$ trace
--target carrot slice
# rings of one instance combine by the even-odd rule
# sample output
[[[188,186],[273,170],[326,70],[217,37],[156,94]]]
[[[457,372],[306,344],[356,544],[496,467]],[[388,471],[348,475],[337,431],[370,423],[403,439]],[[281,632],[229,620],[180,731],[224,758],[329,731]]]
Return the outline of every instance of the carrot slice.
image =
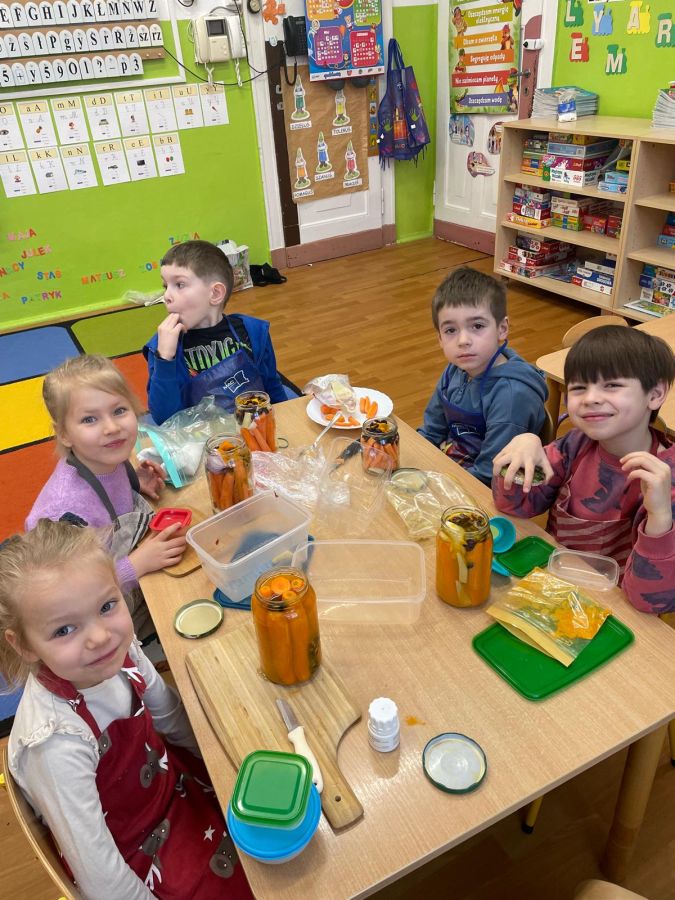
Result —
[[[269,585],[275,594],[282,595],[291,589],[291,582],[286,576],[276,576],[270,580]]]
[[[368,398],[364,396],[360,398],[359,407],[359,409],[361,413],[365,413],[366,411],[366,405],[368,401]]]
[[[262,450],[270,453],[270,448],[266,440],[262,429],[259,425],[258,420],[254,420],[250,426],[250,431],[253,435],[255,440],[259,443],[261,451]]]
[[[234,491],[234,476],[232,471],[226,471],[222,477],[220,488],[220,497],[222,509],[228,509],[233,505]]]
[[[361,423],[358,420],[351,416],[349,416],[348,420],[348,424],[354,427],[358,427]]]
[[[265,415],[266,433],[266,439],[271,451],[275,453],[277,449],[276,438],[276,425],[274,412],[271,410]]]
[[[247,427],[242,427],[240,432],[242,437],[250,450],[255,451],[259,450],[260,448]]]

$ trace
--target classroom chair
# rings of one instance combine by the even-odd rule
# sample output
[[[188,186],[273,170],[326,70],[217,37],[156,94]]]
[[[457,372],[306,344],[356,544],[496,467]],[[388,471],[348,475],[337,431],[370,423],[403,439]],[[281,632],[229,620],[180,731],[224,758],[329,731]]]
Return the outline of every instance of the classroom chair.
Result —
[[[4,774],[4,784],[11,806],[20,826],[39,861],[61,893],[59,900],[82,900],[82,896],[69,877],[51,838],[48,828],[38,818],[11,775],[9,765],[7,744],[4,745],[2,755],[2,767]]]
[[[556,439],[558,424],[554,420],[550,412],[547,408],[544,408],[546,418],[539,434],[539,438],[544,446],[552,442]]]
[[[576,324],[569,329],[563,336],[562,341],[562,348],[570,348],[579,338],[598,327],[602,327],[609,325],[628,326],[628,322],[623,317],[617,316],[594,316]]]
[[[639,895],[627,889],[606,881],[595,879],[591,879],[580,884],[575,891],[574,900],[648,900],[643,895]]]

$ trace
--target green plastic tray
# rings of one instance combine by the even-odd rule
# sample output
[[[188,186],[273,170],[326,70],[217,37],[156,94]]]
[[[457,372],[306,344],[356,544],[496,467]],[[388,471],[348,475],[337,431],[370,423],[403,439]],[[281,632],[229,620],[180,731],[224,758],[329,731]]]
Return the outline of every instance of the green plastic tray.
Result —
[[[536,536],[528,536],[516,542],[509,550],[502,553],[495,554],[496,559],[512,574],[520,578],[524,577],[537,567],[545,568],[549,558],[555,550],[555,546]]]
[[[578,681],[607,662],[633,642],[634,633],[611,615],[606,620],[598,633],[572,664],[568,667],[521,641],[496,622],[473,638],[473,647],[480,656],[519,693],[531,701],[543,699]]]

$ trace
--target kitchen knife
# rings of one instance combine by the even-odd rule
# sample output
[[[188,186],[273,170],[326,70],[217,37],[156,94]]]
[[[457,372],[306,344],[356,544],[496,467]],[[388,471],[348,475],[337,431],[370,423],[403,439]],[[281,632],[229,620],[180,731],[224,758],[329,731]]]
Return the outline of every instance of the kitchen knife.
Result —
[[[305,757],[311,765],[313,772],[312,780],[320,794],[323,789],[323,781],[319,765],[305,738],[304,729],[299,723],[290,705],[283,699],[277,698],[276,703],[282,718],[288,731],[288,737],[296,753]]]

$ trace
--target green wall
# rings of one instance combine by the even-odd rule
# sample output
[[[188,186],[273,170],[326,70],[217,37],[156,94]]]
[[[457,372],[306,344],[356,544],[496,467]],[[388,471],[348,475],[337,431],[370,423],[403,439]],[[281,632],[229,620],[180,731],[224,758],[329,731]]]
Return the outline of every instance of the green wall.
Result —
[[[251,261],[263,263],[270,256],[251,87],[247,84],[243,88],[225,87],[230,125],[179,131],[186,174],[108,186],[6,200],[0,187],[0,269],[8,272],[0,277],[0,328],[9,328],[50,319],[89,309],[117,305],[127,290],[151,292],[161,288],[156,262],[173,241],[198,236],[216,242],[227,237],[249,246]],[[185,64],[193,69],[193,47],[186,37],[187,21],[179,22]],[[216,66],[215,80],[235,82],[233,63]],[[177,66],[167,59],[159,64],[162,73],[175,73]],[[156,77],[158,71],[148,62],[145,76]],[[19,240],[10,237],[28,233],[31,228],[36,235]],[[242,62],[242,80],[249,77],[247,66]],[[60,273],[60,277],[47,279],[48,272]],[[170,36],[165,27],[167,46],[171,47]]]
[[[400,44],[406,64],[413,67],[417,81],[432,142],[425,149],[424,159],[420,156],[416,165],[411,161],[394,162],[395,170],[395,209],[397,242],[406,242],[431,235],[433,231],[433,189],[435,174],[436,108],[437,84],[437,7],[435,3],[426,6],[394,7],[393,12],[394,35]]]
[[[666,87],[669,79],[675,77],[675,24],[672,30],[672,45],[668,47],[656,47],[659,16],[669,12],[675,23],[675,5],[672,0],[644,0],[642,10],[649,8],[650,28],[647,34],[627,34],[626,29],[629,20],[630,0],[604,3],[605,10],[612,12],[613,28],[611,35],[593,35],[593,5],[583,0],[573,0],[572,7],[583,19],[583,23],[572,26],[565,26],[567,2],[558,2],[558,18],[553,73],[553,85],[575,84],[597,92],[600,98],[599,114],[608,115],[651,118],[659,88]],[[614,44],[626,51],[626,74],[605,74],[608,45]],[[571,62],[569,58],[572,32],[579,32],[588,39],[589,62]]]

